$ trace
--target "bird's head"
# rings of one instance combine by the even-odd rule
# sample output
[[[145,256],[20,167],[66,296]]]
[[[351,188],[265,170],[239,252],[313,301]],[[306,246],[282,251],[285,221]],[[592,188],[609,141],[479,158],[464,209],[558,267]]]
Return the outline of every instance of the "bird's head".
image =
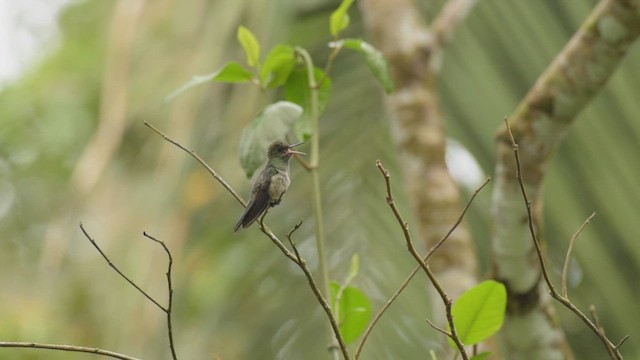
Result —
[[[268,148],[267,156],[268,160],[277,158],[284,159],[288,159],[294,154],[306,155],[304,153],[291,149],[303,143],[298,143],[290,145],[285,142],[281,140],[275,140]]]

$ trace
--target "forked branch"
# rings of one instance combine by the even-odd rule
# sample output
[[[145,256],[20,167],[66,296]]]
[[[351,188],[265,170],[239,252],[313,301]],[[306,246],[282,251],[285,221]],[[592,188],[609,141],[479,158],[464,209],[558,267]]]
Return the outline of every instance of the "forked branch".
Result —
[[[464,345],[457,334],[452,313],[452,301],[434,275],[426,261],[425,262],[414,247],[409,230],[408,224],[403,218],[395,204],[391,190],[389,172],[384,168],[378,159],[376,165],[382,174],[385,180],[387,192],[386,200],[402,229],[405,239],[407,247],[409,251],[427,275],[444,303],[447,320],[450,328],[450,337],[454,342],[459,351],[462,356],[463,360],[468,360],[469,358],[464,348]]]
[[[421,268],[421,266],[417,265],[401,284],[400,286],[376,314],[368,325],[358,346],[355,354],[355,358],[358,359],[369,336],[375,326],[385,312],[404,290],[415,275]],[[481,190],[489,183],[491,179],[487,178],[484,183],[477,188],[472,195],[456,221],[451,227],[449,231],[435,244],[431,248],[422,259],[425,263],[430,257],[449,237],[462,221],[467,211],[474,200]],[[445,335],[450,336],[449,332],[445,332]],[[434,328],[434,325],[429,322]],[[436,330],[440,330],[437,327]]]
[[[168,266],[166,274],[167,281],[168,301],[168,305],[165,307],[147,293],[138,285],[121,271],[109,258],[103,251],[92,237],[88,233],[82,224],[80,224],[80,228],[85,236],[101,255],[111,268],[115,271],[133,287],[161,310],[165,313],[166,317],[169,346],[173,360],[178,360],[173,337],[172,316],[173,294],[174,290],[173,289],[171,275],[173,260],[171,253],[165,243],[151,236],[144,232],[143,235],[149,239],[161,245],[168,257]]]
[[[588,317],[571,302],[567,296],[559,293],[552,282],[550,278],[543,251],[534,227],[531,202],[528,197],[525,186],[521,170],[521,165],[518,147],[506,117],[504,119],[515,158],[516,164],[516,175],[527,211],[527,217],[530,233],[535,246],[536,252],[544,279],[551,295],[555,299],[570,310],[584,322],[598,337],[604,345],[611,358],[617,360],[624,359],[619,351],[619,347],[626,339],[622,340],[619,345],[614,345],[606,335],[603,328],[596,323],[592,322]],[[590,220],[595,215],[591,215],[585,222],[572,238],[571,244],[574,242],[582,229]],[[572,247],[570,244],[564,267],[566,268]],[[563,275],[563,292],[566,292],[566,275]]]

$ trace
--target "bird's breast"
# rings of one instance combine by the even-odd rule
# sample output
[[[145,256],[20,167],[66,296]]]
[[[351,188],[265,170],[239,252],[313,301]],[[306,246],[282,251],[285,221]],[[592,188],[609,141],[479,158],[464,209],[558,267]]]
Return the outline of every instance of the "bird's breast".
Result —
[[[287,174],[278,173],[272,177],[271,180],[268,191],[269,193],[269,197],[273,200],[280,199],[287,189],[290,184],[290,180]]]

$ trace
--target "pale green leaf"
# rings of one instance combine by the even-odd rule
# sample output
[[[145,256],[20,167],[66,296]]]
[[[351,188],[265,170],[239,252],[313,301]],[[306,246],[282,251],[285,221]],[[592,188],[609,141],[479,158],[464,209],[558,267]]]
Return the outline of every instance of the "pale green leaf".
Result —
[[[363,55],[368,66],[374,76],[381,84],[385,90],[386,93],[390,93],[393,91],[394,87],[386,60],[381,52],[372,45],[360,39],[346,39],[334,42],[329,44],[330,47],[337,47],[342,46],[354,50]]]
[[[259,63],[260,53],[260,46],[256,38],[252,32],[244,26],[239,26],[237,33],[237,37],[245,52],[247,64],[252,67],[258,67]]]
[[[280,44],[270,50],[260,70],[260,82],[263,88],[274,88],[283,85],[287,80],[296,63],[293,47],[288,45]]]
[[[285,135],[292,130],[293,125],[303,112],[302,108],[296,104],[284,101],[281,101],[268,106],[247,125],[242,134],[240,141],[240,162],[248,178],[251,177],[257,168],[266,161],[266,150],[270,143],[278,139],[284,139]]]
[[[353,4],[354,0],[343,0],[337,9],[331,14],[330,19],[330,31],[332,36],[337,37],[340,32],[346,28],[349,24],[350,20],[348,15],[348,11],[352,4]]]
[[[359,271],[359,257],[357,253],[353,255],[351,259],[351,264],[350,268],[349,277],[351,279],[356,277]]]
[[[179,95],[189,89],[194,87],[211,81],[232,83],[247,82],[251,80],[253,75],[241,65],[235,62],[229,62],[220,69],[212,73],[205,75],[194,76],[192,79],[165,97],[164,101],[167,102],[172,100]]]

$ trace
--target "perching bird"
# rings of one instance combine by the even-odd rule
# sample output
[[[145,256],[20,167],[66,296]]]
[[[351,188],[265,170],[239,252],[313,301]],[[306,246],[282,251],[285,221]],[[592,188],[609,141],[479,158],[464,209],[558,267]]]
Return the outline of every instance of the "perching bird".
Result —
[[[269,208],[279,204],[282,197],[287,190],[290,184],[289,167],[289,162],[293,154],[305,154],[291,149],[301,143],[290,145],[283,141],[277,140],[272,143],[268,148],[267,155],[267,163],[257,178],[252,188],[249,202],[244,212],[235,226],[234,232],[237,232],[240,227],[245,228],[249,226]]]

